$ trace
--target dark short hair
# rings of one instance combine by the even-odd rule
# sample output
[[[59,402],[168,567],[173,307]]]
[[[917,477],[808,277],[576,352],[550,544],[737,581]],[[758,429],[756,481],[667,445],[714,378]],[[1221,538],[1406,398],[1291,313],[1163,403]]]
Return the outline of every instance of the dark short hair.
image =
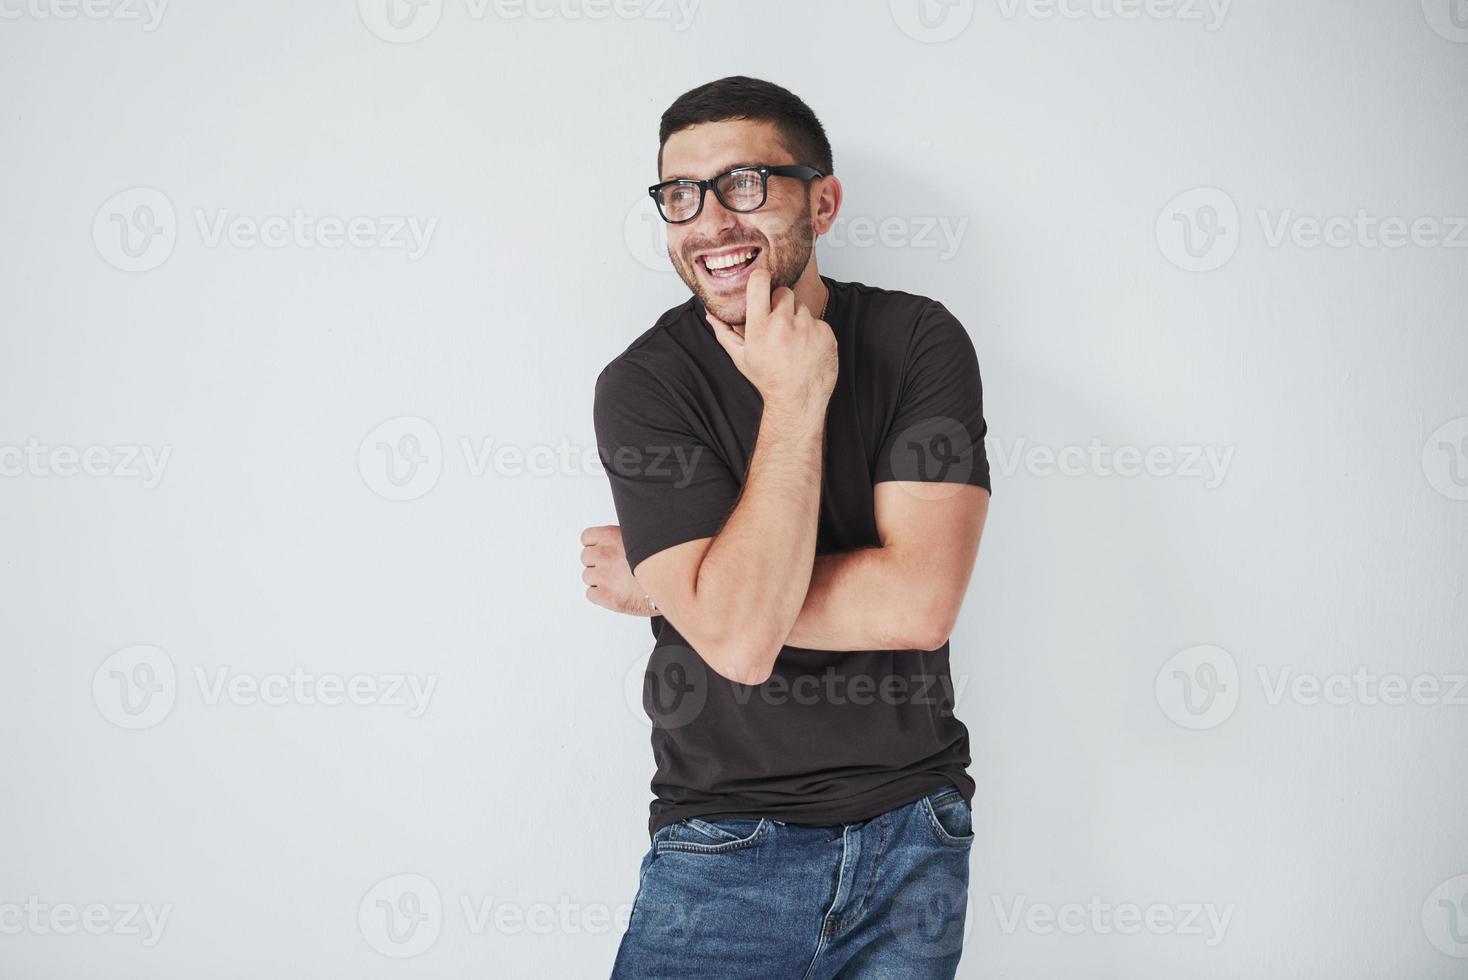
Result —
[[[832,151],[822,124],[807,104],[785,88],[770,82],[745,76],[729,76],[694,88],[679,96],[662,115],[659,132],[658,173],[662,173],[663,151],[669,136],[686,128],[703,123],[736,120],[766,121],[774,123],[784,144],[796,163],[814,167],[827,175],[833,174]]]

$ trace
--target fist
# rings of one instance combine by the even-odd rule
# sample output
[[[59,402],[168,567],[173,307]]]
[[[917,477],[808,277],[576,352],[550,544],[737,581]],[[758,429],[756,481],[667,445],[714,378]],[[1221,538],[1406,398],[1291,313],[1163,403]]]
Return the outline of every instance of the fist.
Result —
[[[586,598],[593,603],[616,612],[647,617],[655,614],[644,591],[633,576],[625,555],[620,527],[615,525],[587,527],[581,534],[581,563],[583,567],[582,580],[587,585]]]

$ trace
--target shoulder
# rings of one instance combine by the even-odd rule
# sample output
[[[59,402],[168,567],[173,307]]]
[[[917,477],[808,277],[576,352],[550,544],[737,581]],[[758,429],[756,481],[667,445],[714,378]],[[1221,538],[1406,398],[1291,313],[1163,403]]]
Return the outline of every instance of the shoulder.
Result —
[[[904,364],[916,354],[931,347],[972,346],[967,331],[946,305],[934,298],[903,290],[877,287],[857,282],[835,284],[845,297],[847,313],[855,326],[859,340],[865,348],[882,361]]]
[[[626,383],[638,378],[658,377],[677,365],[683,346],[680,335],[687,332],[694,316],[694,300],[691,296],[688,301],[664,312],[652,326],[633,340],[604,366],[598,377],[598,388],[604,383]]]
[[[667,396],[671,382],[688,368],[688,334],[695,326],[695,301],[691,296],[688,301],[664,312],[653,325],[633,340],[601,369],[595,384],[595,403],[598,414],[633,400],[661,399]]]

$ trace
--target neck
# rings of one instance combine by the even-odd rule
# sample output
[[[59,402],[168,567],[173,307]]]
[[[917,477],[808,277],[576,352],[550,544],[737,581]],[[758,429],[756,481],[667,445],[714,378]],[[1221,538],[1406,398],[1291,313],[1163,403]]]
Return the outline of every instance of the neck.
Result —
[[[820,317],[827,303],[829,290],[820,277],[813,255],[795,286],[797,307],[802,304],[808,308],[813,316]]]

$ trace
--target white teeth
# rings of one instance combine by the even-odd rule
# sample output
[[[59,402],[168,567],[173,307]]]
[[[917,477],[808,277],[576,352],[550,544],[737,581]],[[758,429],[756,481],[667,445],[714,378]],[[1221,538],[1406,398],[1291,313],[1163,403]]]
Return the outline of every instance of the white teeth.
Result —
[[[710,256],[705,258],[705,265],[711,270],[719,270],[743,264],[749,261],[755,253],[755,249],[747,249],[741,252],[718,256]]]

